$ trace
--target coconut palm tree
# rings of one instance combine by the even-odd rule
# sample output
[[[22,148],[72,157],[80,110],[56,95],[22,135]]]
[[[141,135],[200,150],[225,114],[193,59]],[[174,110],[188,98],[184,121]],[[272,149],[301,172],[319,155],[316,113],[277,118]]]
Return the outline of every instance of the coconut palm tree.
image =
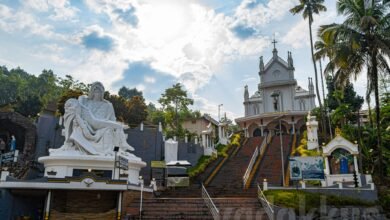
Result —
[[[322,11],[326,11],[326,7],[323,4],[324,0],[300,0],[300,3],[291,9],[290,8],[290,12],[294,14],[302,13],[302,15],[304,19],[308,19],[310,40],[311,51],[313,64],[315,75],[316,90],[317,96],[319,103],[321,109],[322,107],[322,102],[320,98],[320,95],[318,83],[318,75],[315,57],[314,56],[314,52],[313,41],[312,30],[313,16],[314,14],[318,14]]]
[[[368,83],[368,95],[373,89],[375,96],[375,105],[377,136],[377,144],[376,148],[378,157],[378,168],[379,176],[383,178],[383,168],[382,147],[380,119],[379,82],[379,73],[389,71],[389,64],[386,60],[390,58],[390,5],[389,1],[371,0],[372,1],[362,0],[338,0],[336,4],[338,13],[345,17],[345,21],[340,24],[322,25],[317,33],[326,46],[318,55],[322,56],[326,54],[329,58],[329,62],[325,70],[335,69],[335,75],[337,82],[342,84],[352,77],[357,78],[365,69],[367,73]],[[333,51],[330,55],[324,51]]]
[[[314,56],[313,40],[312,33],[313,14],[318,14],[322,11],[326,11],[326,7],[323,4],[324,0],[300,0],[298,5],[297,5],[291,9],[290,10],[291,13],[295,15],[295,14],[302,13],[303,18],[308,20],[309,27],[310,41],[312,59],[314,70],[315,76],[316,92],[321,114],[322,126],[322,131],[323,137],[325,131],[324,126],[325,126],[323,109],[322,104],[322,102],[320,96],[318,80],[318,75],[315,57]]]

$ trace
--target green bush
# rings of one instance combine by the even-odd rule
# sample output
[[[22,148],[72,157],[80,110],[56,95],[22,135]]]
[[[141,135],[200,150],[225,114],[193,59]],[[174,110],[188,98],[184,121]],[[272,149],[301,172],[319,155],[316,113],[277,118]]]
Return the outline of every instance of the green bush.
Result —
[[[200,157],[196,166],[192,167],[187,170],[188,175],[191,177],[192,177],[196,176],[205,171],[206,167],[213,161],[218,157],[216,155],[210,156],[206,156],[204,155]]]
[[[363,207],[376,205],[374,203],[368,202],[348,197],[343,196],[327,195],[319,193],[313,193],[307,192],[300,190],[268,190],[264,192],[264,193],[268,200],[274,202],[272,203],[278,206],[293,208],[295,211],[295,213],[299,213],[300,203],[305,202],[301,206],[305,208],[305,213],[315,208],[319,208],[321,204],[321,197],[325,196],[326,200],[326,205],[331,206],[339,207],[350,206],[363,206]]]

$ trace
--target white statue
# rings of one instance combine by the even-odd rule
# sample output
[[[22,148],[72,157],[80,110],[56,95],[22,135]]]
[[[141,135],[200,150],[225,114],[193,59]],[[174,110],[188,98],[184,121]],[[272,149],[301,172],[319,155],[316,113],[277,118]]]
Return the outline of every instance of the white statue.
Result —
[[[116,121],[115,113],[112,104],[103,98],[104,92],[104,88],[101,82],[95,82],[92,85],[88,96],[81,96],[77,99],[68,99],[65,104],[64,125],[64,131],[65,141],[63,146],[58,149],[50,149],[50,155],[64,154],[65,152],[70,153],[75,153],[85,155],[112,155],[114,154],[113,150],[115,146],[119,147],[121,153],[127,156],[135,156],[127,152],[135,150],[126,142],[127,136],[124,132],[125,125],[122,124]]]

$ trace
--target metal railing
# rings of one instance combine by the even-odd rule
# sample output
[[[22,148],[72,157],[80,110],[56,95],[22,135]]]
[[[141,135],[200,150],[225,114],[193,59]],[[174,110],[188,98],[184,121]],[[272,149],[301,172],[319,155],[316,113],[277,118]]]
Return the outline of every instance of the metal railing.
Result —
[[[243,188],[245,188],[248,180],[252,171],[252,170],[257,158],[264,153],[266,146],[270,140],[270,138],[268,138],[272,136],[273,135],[268,135],[267,133],[267,135],[263,141],[262,142],[260,146],[261,147],[256,147],[256,149],[253,154],[249,164],[245,173],[243,177]]]
[[[257,146],[254,152],[247,168],[245,173],[243,177],[243,187],[244,189],[249,178],[251,171],[252,173],[253,165],[254,165],[256,160],[259,155],[260,150],[258,149],[261,147]]]
[[[220,214],[219,210],[215,205],[208,193],[206,189],[202,183],[202,198],[203,198],[206,205],[209,209],[212,215],[214,220],[219,220],[220,218]]]
[[[274,220],[275,219],[275,215],[273,205],[269,203],[269,202],[266,198],[261,189],[260,185],[258,185],[258,198],[264,209],[266,213],[270,220]]]

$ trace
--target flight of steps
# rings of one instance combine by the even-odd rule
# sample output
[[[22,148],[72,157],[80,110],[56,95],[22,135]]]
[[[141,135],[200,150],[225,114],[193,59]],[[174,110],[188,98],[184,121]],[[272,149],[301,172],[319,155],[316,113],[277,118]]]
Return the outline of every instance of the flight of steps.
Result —
[[[242,147],[238,150],[237,154],[233,155],[234,149],[228,152],[229,158],[206,188],[213,201],[220,212],[220,219],[269,219],[257,198],[257,188],[251,188],[243,191],[242,178],[246,170],[255,148],[262,143],[263,137],[256,137],[254,138],[249,138]],[[157,197],[149,196],[143,200],[143,206],[142,219],[213,219],[210,211],[202,197],[201,179],[185,188],[169,189],[160,193]],[[132,202],[127,205],[124,211],[128,217],[124,219],[139,219],[139,208],[140,198],[135,198]],[[207,173],[211,173],[210,169]],[[216,167],[214,163],[213,167]]]
[[[256,172],[255,177],[252,181],[251,188],[257,188],[257,183],[262,184],[264,179],[267,179],[268,185],[281,186],[282,184],[282,170],[280,142],[280,136],[273,136],[271,141],[267,147],[261,162]],[[290,154],[291,148],[291,139],[292,139],[290,135],[282,135],[283,145],[284,164],[288,163],[287,159]]]
[[[257,194],[255,190],[243,190],[243,183],[242,178],[246,170],[251,158],[254,151],[257,146],[261,145],[264,137],[252,137],[247,140],[244,146],[243,145],[236,155],[232,155],[226,162],[221,169],[207,187],[209,192],[212,197],[227,196],[238,196],[236,195],[244,196],[248,196],[250,197]]]
[[[213,219],[212,215],[205,203],[203,198],[147,198],[143,200],[143,204],[142,219]],[[265,211],[261,208],[257,198],[242,198],[239,197],[235,198],[213,198],[213,202],[219,211],[221,219],[268,219]],[[134,213],[131,215],[127,214],[127,219],[139,219],[139,206],[140,200],[138,199],[126,209],[127,213]]]

